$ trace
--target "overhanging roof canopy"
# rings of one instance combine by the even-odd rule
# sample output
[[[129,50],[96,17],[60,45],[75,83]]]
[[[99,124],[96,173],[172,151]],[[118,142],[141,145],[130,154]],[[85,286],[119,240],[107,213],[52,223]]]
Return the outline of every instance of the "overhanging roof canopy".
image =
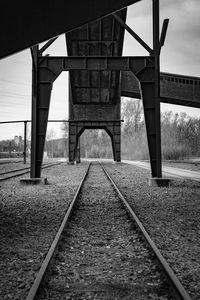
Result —
[[[15,1],[3,0],[1,1],[0,20],[0,35],[1,39],[0,58],[2,58],[20,51],[51,38],[74,29],[82,25],[121,9],[141,0],[41,0],[35,0],[29,1],[25,0]]]

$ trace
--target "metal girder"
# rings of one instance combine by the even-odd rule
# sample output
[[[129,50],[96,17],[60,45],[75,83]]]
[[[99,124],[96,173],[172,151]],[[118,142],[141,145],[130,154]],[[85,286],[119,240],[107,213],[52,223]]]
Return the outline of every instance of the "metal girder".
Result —
[[[157,118],[161,118],[156,111],[156,83],[154,77],[155,67],[149,67],[141,71],[137,76],[138,82],[139,80],[140,94],[143,102],[145,122],[146,126],[147,138],[148,142],[150,159],[151,167],[152,177],[161,177],[161,161],[159,165],[158,156],[158,152],[156,146],[157,141],[159,133],[159,130],[157,129],[156,122],[158,122]],[[157,147],[159,148],[159,144]]]
[[[96,56],[90,57],[57,57],[44,57],[40,58],[38,66],[41,70],[41,77],[44,70],[49,70],[50,78],[52,73],[54,73],[56,77],[63,71],[76,70],[86,70],[90,71],[95,70],[101,71],[112,70],[131,71],[137,76],[143,69],[154,66],[154,58],[146,56],[120,57],[107,57],[101,56],[94,57]],[[46,78],[46,72],[44,78]]]
[[[41,170],[45,140],[47,127],[51,93],[52,87],[52,83],[55,79],[55,74],[49,73],[48,69],[42,71],[38,66],[38,55],[39,53],[38,46],[34,46],[32,50],[32,57],[33,61],[32,66],[32,115],[31,140],[31,178],[39,178],[41,174]]]
[[[144,111],[150,157],[152,177],[162,177],[161,162],[161,141],[160,118],[160,62],[159,58],[161,45],[164,43],[165,32],[167,27],[165,23],[161,39],[159,31],[159,0],[152,0],[153,6],[153,49],[150,56],[130,57],[103,56],[93,57],[84,56],[72,57],[38,57],[41,53],[37,52],[37,58],[32,50],[33,65],[36,71],[33,83],[36,83],[35,91],[36,97],[33,97],[33,120],[32,125],[34,136],[32,149],[37,151],[33,155],[35,172],[34,175],[39,177],[41,168],[42,158],[48,118],[48,114],[50,99],[51,87],[54,81],[62,71],[78,70],[97,71],[131,71],[138,80],[140,84],[141,93],[144,107]],[[82,130],[79,125],[70,123],[69,126],[73,146],[70,151],[70,160],[75,158],[74,157],[78,142],[78,138]],[[120,153],[120,137],[115,130],[112,132],[107,125],[106,128],[110,134],[113,146],[116,147],[114,154],[115,159],[118,160],[117,153]],[[101,6],[102,1],[97,1],[103,10],[107,8],[114,10],[114,4],[122,3],[124,8],[126,1],[114,0],[104,2]],[[92,13],[93,20],[95,12],[101,13],[98,5]],[[85,9],[85,1],[83,13],[85,23],[87,22],[84,15]],[[74,19],[75,23],[71,22],[75,26],[77,26],[77,18]],[[51,41],[45,45],[47,46],[52,42]],[[93,5],[95,0],[91,0]],[[78,0],[73,2],[77,4]],[[137,36],[137,40],[141,41]],[[55,11],[52,13],[55,15]]]
[[[151,167],[152,177],[156,177],[161,178],[162,176],[162,168],[161,145],[161,132],[160,109],[160,40],[159,17],[159,0],[152,0],[153,24],[153,41],[154,63],[154,84],[152,84],[149,92],[149,86],[148,87],[147,92],[145,91],[146,87],[146,83],[142,82],[141,84],[141,88],[143,95],[143,100],[145,115],[145,120],[147,132],[147,136],[149,148],[150,160]],[[152,115],[152,107],[149,109],[148,107],[150,99],[154,111],[153,115],[155,119],[153,123],[153,119],[152,121],[153,125],[152,128],[155,127],[155,133],[153,130],[152,136],[147,124],[151,121]],[[153,100],[151,98],[153,95]],[[153,160],[155,156],[155,161]],[[150,96],[148,93],[150,92]]]
[[[93,120],[81,120],[83,121],[77,120],[71,120],[69,123],[69,162],[73,162],[79,158],[80,145],[79,144],[80,137],[86,128],[87,129],[104,129],[110,137],[112,146],[113,154],[114,161],[118,161],[117,162],[121,161],[120,152],[121,154],[121,137],[120,132],[121,128],[120,126],[121,120],[114,120],[110,121],[106,120],[97,121]]]
[[[82,69],[91,70],[131,70],[138,79],[144,82],[154,81],[154,59],[149,57],[72,57],[38,57],[38,48],[32,49],[33,63],[33,79],[32,124],[32,132],[31,177],[34,178],[40,177],[45,140],[49,109],[52,84],[62,71],[71,70],[84,70]],[[111,138],[114,151],[114,158],[118,161],[120,161],[120,135],[111,130],[111,132],[107,125],[106,127],[111,133]],[[68,143],[73,144],[70,148],[69,155],[69,160],[74,160],[75,156],[75,151],[78,142],[77,137],[78,135],[77,128],[74,136],[71,132],[75,128],[69,124],[70,135],[75,137]]]
[[[117,14],[113,14],[113,17],[128,31],[142,46],[151,54],[153,54],[153,49],[150,48],[136,33],[121,19]]]
[[[23,0],[19,1],[4,1],[1,1],[0,19],[1,21],[0,33],[1,39],[0,58],[4,57],[30,47],[76,28],[87,23],[103,17],[139,1],[141,0],[100,0],[72,0],[74,1],[59,0],[55,1],[51,0],[45,0],[41,1],[37,0],[33,1],[27,1]]]

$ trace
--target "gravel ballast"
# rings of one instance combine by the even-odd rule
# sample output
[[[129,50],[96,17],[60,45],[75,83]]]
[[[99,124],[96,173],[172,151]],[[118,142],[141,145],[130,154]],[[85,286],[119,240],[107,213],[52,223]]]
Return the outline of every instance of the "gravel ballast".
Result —
[[[39,269],[41,264],[58,229],[68,205],[74,195],[86,168],[86,164],[71,166],[64,164],[43,170],[42,176],[48,178],[49,185],[26,186],[20,185],[20,177],[1,183],[0,190],[0,250],[0,299],[25,299],[28,291],[33,282],[36,273]]]
[[[33,282],[35,275],[38,271],[60,224],[69,203],[72,198],[85,171],[87,164],[72,166],[66,164],[43,170],[42,176],[48,178],[49,185],[27,186],[20,185],[20,177],[1,183],[0,188],[0,286],[0,299],[25,299],[29,289]],[[200,299],[200,226],[199,222],[200,216],[200,183],[186,180],[174,180],[169,188],[163,188],[149,187],[146,180],[150,172],[132,165],[107,163],[106,167],[128,201],[143,223],[152,238],[182,283],[193,299]]]
[[[200,217],[200,183],[187,180],[181,180],[177,179],[172,181],[169,188],[149,187],[146,180],[149,176],[149,172],[145,170],[132,165],[124,164],[119,164],[116,166],[112,164],[105,164],[107,169],[135,212],[143,223],[146,229],[174,271],[185,288],[194,300],[200,299],[200,225],[199,221]]]
[[[71,217],[64,231],[61,246],[59,249],[48,273],[46,283],[43,287],[40,299],[64,299],[80,299],[84,300],[91,299],[106,300],[113,299],[117,300],[124,299],[132,299],[139,300],[154,299],[167,300],[171,299],[168,285],[161,274],[158,263],[153,254],[144,242],[134,223],[130,218],[121,201],[116,194],[111,184],[104,173],[101,166],[97,164],[92,164],[78,200],[77,201]]]

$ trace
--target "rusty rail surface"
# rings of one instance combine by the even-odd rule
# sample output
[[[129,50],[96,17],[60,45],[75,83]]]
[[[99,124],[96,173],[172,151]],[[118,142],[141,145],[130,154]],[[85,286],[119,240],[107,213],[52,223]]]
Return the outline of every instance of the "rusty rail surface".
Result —
[[[3,181],[13,178],[18,177],[25,174],[30,173],[30,167],[25,167],[27,168],[16,169],[12,171],[8,171],[3,173],[0,173],[0,176],[12,173],[18,172],[23,170],[27,170],[13,175],[10,175],[6,177],[0,178],[0,182]],[[63,162],[58,162],[60,163],[56,163],[45,165],[41,168],[43,169],[55,166],[60,164]]]
[[[162,255],[154,243],[145,229],[143,225],[121,193],[117,186],[103,165],[100,163],[101,166],[108,179],[111,183],[120,200],[122,200],[126,210],[131,216],[133,220],[136,224],[145,239],[159,262],[166,277],[170,287],[170,289],[173,299],[184,300],[191,300],[191,298],[186,291]],[[30,290],[26,300],[35,300],[39,294],[39,290],[42,285],[44,279],[49,266],[55,256],[55,253],[58,247],[63,232],[68,221],[70,217],[76,201],[80,193],[81,189],[88,174],[91,163],[90,163],[84,174],[84,175],[79,185],[75,195],[68,208],[64,218],[58,231],[55,237],[43,262],[34,282]]]
[[[117,193],[119,197],[122,201],[126,209],[136,224],[139,230],[140,230],[148,244],[152,250],[160,264],[163,271],[169,283],[173,293],[172,295],[173,299],[184,300],[191,300],[191,298],[186,291],[183,286],[180,282],[159,250],[153,241],[144,227],[142,223],[139,219],[126,200],[120,191],[116,184],[112,178],[108,173],[104,166],[100,163],[107,177],[111,183]]]
[[[81,189],[89,171],[89,170],[91,163],[90,163],[87,168],[80,183],[74,196],[68,208],[63,220],[55,237],[45,258],[38,273],[32,286],[26,299],[27,300],[32,300],[36,299],[39,289],[46,274],[48,267],[54,256],[54,254],[58,246],[64,229],[70,217],[76,201],[80,193]]]

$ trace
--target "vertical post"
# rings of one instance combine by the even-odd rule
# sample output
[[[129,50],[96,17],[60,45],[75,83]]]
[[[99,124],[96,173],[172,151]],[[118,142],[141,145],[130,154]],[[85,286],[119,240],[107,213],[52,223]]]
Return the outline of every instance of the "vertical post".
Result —
[[[80,163],[81,162],[80,157],[80,136],[79,136],[77,141],[76,150],[76,163]]]
[[[159,25],[159,0],[153,0],[153,49],[155,60],[154,79],[155,77],[155,119],[156,125],[155,123],[156,129],[156,136],[157,134],[156,143],[156,148],[157,172],[157,176],[158,178],[162,177],[162,172],[161,151],[161,135],[160,114],[160,45],[159,38],[160,40]]]
[[[11,150],[12,152],[11,147],[11,140],[9,143],[9,158],[11,158]]]
[[[27,121],[24,121],[24,153],[23,151],[24,159],[24,164],[26,164],[26,154],[27,142],[26,144],[27,138]]]
[[[36,123],[37,103],[37,72],[38,52],[38,45],[31,47],[32,63],[32,114],[31,133],[31,178],[36,178]]]

